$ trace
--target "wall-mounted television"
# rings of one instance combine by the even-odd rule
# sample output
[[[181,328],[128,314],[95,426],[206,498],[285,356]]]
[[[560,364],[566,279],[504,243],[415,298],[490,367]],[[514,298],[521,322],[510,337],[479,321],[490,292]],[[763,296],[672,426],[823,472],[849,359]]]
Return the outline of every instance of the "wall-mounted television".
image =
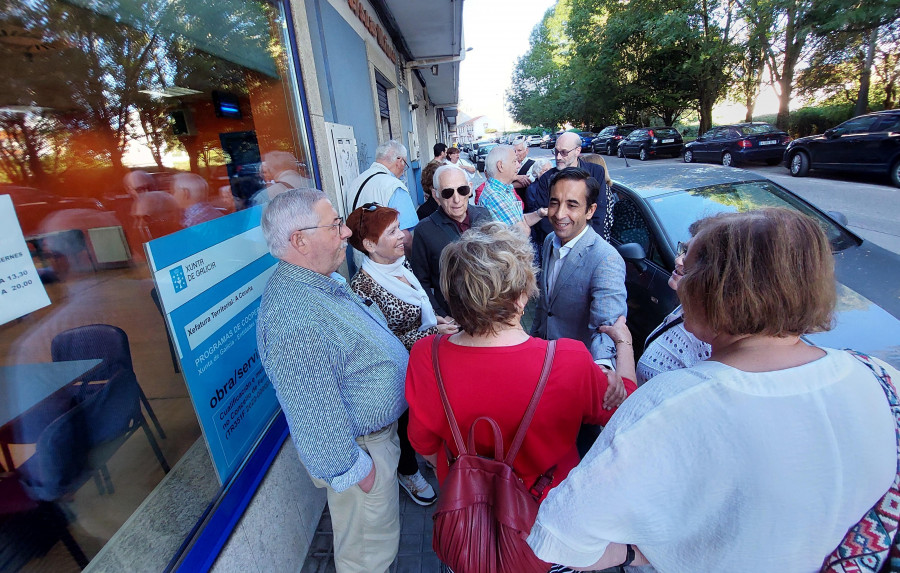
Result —
[[[227,92],[213,91],[212,94],[216,117],[238,119],[242,119],[238,97],[235,95]]]

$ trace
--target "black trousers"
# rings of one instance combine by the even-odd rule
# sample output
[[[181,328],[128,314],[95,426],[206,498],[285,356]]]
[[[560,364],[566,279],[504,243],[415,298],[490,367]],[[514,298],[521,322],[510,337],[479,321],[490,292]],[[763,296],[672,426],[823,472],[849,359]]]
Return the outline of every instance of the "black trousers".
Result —
[[[410,443],[408,436],[409,414],[408,408],[398,419],[398,434],[401,452],[398,467],[398,473],[402,475],[412,475],[419,471],[416,453]]]

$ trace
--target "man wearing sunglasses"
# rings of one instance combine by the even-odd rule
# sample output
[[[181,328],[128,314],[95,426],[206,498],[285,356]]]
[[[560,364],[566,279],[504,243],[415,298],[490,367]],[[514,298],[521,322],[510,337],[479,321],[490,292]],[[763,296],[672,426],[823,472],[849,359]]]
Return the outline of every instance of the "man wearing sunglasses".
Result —
[[[581,150],[581,137],[575,132],[567,132],[559,135],[553,151],[557,166],[549,170],[526,189],[524,198],[526,210],[533,210],[549,206],[550,196],[550,184],[554,175],[565,168],[578,167],[586,171],[602,185],[595,212],[589,223],[598,235],[609,241],[612,224],[612,194],[605,181],[605,170],[601,165],[586,162],[580,158]],[[532,228],[532,238],[540,254],[545,239],[553,230],[549,220],[545,219]]]
[[[472,189],[465,172],[454,164],[440,166],[435,172],[433,179],[433,196],[438,205],[438,209],[419,223],[413,239],[412,250],[409,260],[415,275],[427,293],[436,314],[440,316],[448,316],[449,309],[440,289],[440,257],[443,250],[447,245],[458,240],[461,234],[473,226],[491,220],[490,214],[485,208],[469,204]]]
[[[369,168],[361,173],[349,186],[351,193],[347,198],[349,202],[345,212],[349,213],[364,204],[375,203],[395,209],[399,212],[400,229],[404,232],[404,242],[409,256],[409,247],[412,242],[412,231],[418,222],[415,206],[405,184],[400,178],[404,176],[409,166],[407,159],[408,152],[405,146],[395,140],[390,140],[378,146],[375,151],[375,160]],[[363,255],[354,249],[354,260],[357,267],[361,266]]]

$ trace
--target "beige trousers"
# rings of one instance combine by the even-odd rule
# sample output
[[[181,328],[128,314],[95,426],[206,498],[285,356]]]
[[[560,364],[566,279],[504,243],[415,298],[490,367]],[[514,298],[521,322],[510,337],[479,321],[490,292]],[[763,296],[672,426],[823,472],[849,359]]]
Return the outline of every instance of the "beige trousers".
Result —
[[[358,445],[372,457],[376,472],[375,482],[368,495],[355,485],[340,493],[336,492],[323,481],[313,478],[315,486],[326,488],[334,539],[336,573],[380,573],[388,571],[398,552],[400,533],[399,510],[399,487],[396,473],[400,452],[396,422],[377,432],[356,438]]]

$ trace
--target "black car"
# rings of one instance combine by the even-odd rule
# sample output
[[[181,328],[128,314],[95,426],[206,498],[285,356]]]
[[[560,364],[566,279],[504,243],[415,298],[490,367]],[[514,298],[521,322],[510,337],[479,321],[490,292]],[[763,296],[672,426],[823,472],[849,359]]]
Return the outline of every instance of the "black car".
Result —
[[[559,133],[551,133],[543,136],[540,145],[541,148],[548,149],[553,149],[555,145],[559,135]]]
[[[683,139],[680,133],[673,127],[653,127],[636,129],[620,141],[617,151],[617,157],[636,156],[643,161],[653,157],[665,155],[676,157],[681,155],[683,148]]]
[[[686,163],[697,161],[719,162],[726,166],[735,166],[748,161],[758,161],[773,165],[780,163],[791,138],[787,133],[767,123],[753,122],[713,127],[696,140],[685,145],[683,158]]]
[[[889,175],[894,186],[900,186],[900,110],[889,110],[856,117],[826,131],[822,134],[796,139],[787,146],[783,158],[792,175],[798,177],[806,176],[810,169],[863,172]]]
[[[483,172],[484,170],[486,157],[490,150],[494,148],[498,144],[490,143],[484,143],[478,146],[476,161],[476,167],[479,172]]]
[[[722,212],[746,211],[756,208],[778,206],[800,211],[814,218],[826,233],[834,251],[836,276],[839,282],[835,330],[807,336],[812,343],[839,348],[851,347],[874,355],[900,368],[900,354],[897,347],[900,330],[900,257],[859,237],[844,227],[839,213],[824,213],[786,189],[755,173],[717,166],[684,166],[664,164],[644,169],[619,169],[615,172],[613,218],[611,241],[626,261],[628,324],[634,334],[635,346],[639,351],[647,335],[678,305],[677,294],[666,284],[673,270],[678,242],[690,240],[689,227],[696,219]]]
[[[592,142],[597,134],[592,132],[583,131],[577,133],[581,139],[581,152],[592,152]]]
[[[625,124],[627,125],[618,125],[608,126],[599,132],[592,142],[592,149],[594,153],[604,153],[607,155],[614,155],[617,151],[619,142],[637,128],[635,125]]]

